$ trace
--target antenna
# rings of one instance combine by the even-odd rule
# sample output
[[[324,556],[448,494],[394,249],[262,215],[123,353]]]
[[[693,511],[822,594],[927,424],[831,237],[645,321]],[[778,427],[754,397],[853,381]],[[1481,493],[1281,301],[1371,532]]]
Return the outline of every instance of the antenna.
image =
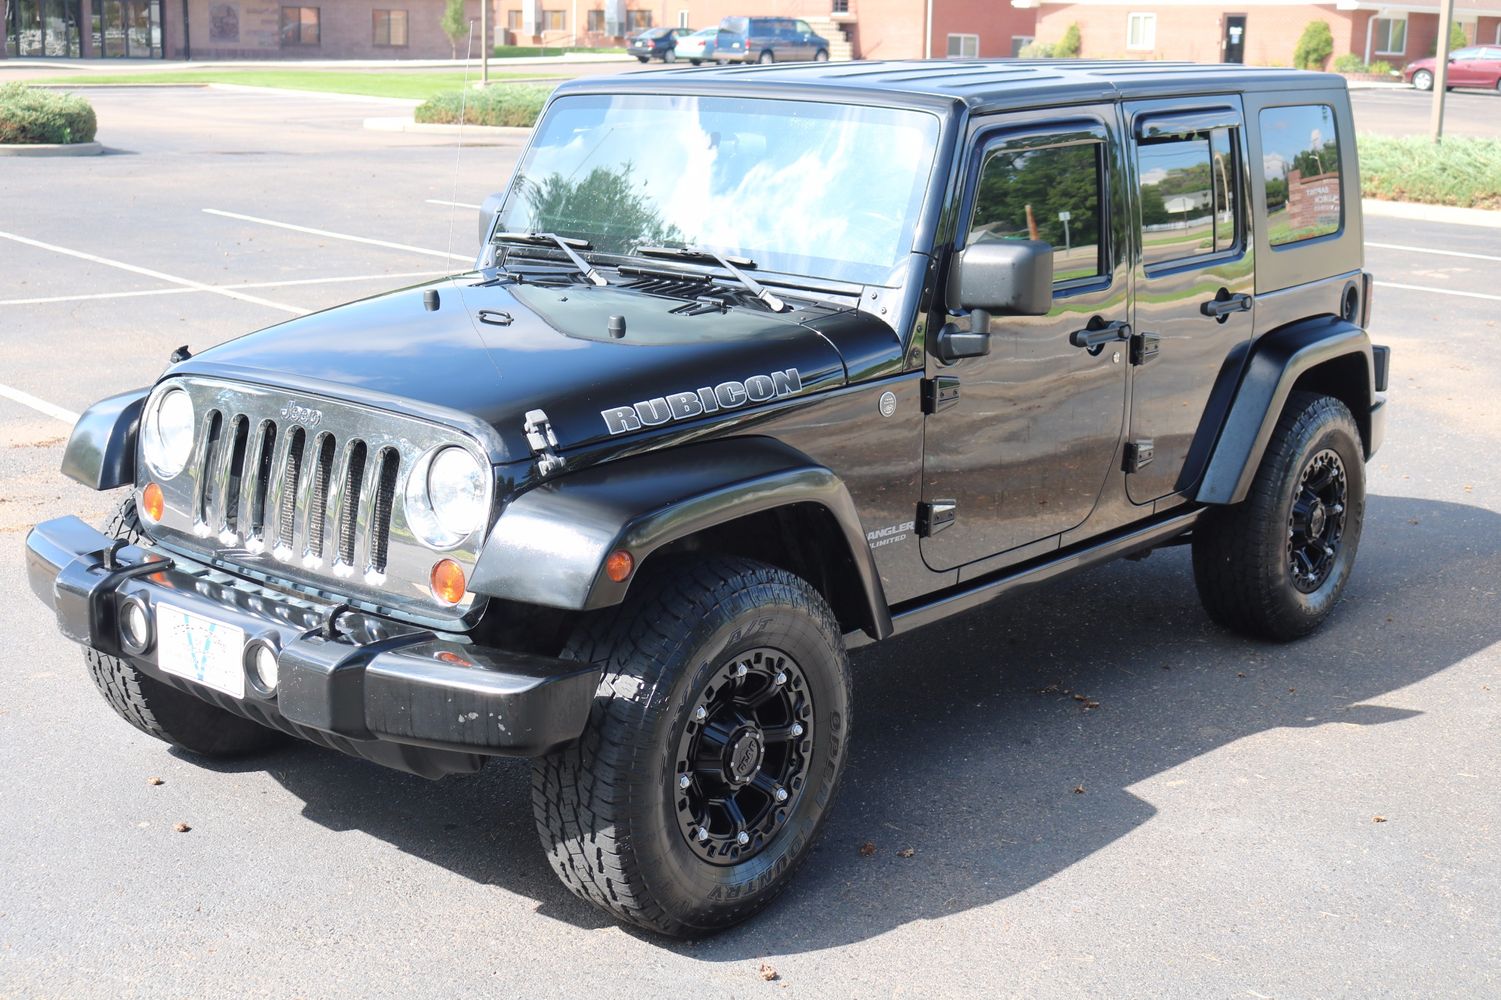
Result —
[[[467,97],[469,90],[469,72],[472,61],[474,34],[474,22],[471,18],[468,23],[469,27],[459,119],[450,202],[450,222],[446,249],[451,263],[455,218],[458,211],[457,201],[458,197],[460,154],[462,154],[464,129],[467,125]],[[490,0],[480,0],[487,4]]]

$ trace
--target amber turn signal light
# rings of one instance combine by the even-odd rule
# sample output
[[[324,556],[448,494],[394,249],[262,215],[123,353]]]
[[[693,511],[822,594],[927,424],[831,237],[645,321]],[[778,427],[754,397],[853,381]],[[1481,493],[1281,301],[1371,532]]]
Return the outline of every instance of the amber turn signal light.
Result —
[[[144,487],[141,497],[141,505],[142,513],[152,522],[159,522],[164,513],[164,498],[162,489],[158,484],[151,482]]]
[[[629,551],[623,550],[617,550],[610,554],[606,561],[605,568],[608,578],[617,583],[624,582],[632,573],[634,566],[634,561]]]
[[[433,565],[430,576],[431,591],[436,599],[446,604],[453,605],[458,604],[465,595],[467,585],[463,570],[454,560],[444,558]]]

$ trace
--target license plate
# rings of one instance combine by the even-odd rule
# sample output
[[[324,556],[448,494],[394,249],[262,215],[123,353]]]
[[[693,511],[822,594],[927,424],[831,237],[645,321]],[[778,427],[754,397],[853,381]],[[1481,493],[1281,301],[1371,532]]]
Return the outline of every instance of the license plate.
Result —
[[[165,604],[156,604],[158,665],[164,672],[193,681],[238,698],[245,697],[245,680],[243,665],[245,634],[240,628]]]

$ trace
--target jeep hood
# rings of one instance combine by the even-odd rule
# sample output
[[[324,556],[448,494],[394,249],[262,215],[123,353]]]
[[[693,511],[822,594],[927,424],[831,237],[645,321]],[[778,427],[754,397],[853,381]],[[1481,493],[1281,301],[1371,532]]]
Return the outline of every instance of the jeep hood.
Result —
[[[563,450],[647,430],[608,425],[601,413],[644,403],[653,419],[652,400],[705,389],[712,406],[714,386],[775,374],[780,395],[803,395],[846,383],[844,358],[830,337],[847,342],[864,367],[874,355],[900,357],[901,344],[888,326],[857,313],[799,310],[775,314],[747,307],[693,309],[691,300],[650,295],[614,286],[475,283],[479,275],[466,275],[402,289],[292,320],[211,348],[172,368],[168,374],[204,374],[281,387],[292,393],[322,395],[399,409],[409,402],[424,411],[457,411],[494,428],[502,448],[495,462],[530,458],[523,428],[528,410],[544,409]],[[613,316],[625,318],[625,336],[615,338],[607,328]],[[429,310],[423,298],[429,289],[438,293],[438,308]],[[733,408],[770,405],[746,400]]]

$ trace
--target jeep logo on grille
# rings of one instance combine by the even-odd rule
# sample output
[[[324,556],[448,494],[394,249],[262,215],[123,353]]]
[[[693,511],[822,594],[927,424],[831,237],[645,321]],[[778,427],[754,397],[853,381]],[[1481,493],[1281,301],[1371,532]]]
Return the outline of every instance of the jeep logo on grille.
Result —
[[[283,418],[302,425],[310,429],[318,426],[323,417],[322,411],[318,409],[301,405],[291,400],[280,410],[280,414]]]

